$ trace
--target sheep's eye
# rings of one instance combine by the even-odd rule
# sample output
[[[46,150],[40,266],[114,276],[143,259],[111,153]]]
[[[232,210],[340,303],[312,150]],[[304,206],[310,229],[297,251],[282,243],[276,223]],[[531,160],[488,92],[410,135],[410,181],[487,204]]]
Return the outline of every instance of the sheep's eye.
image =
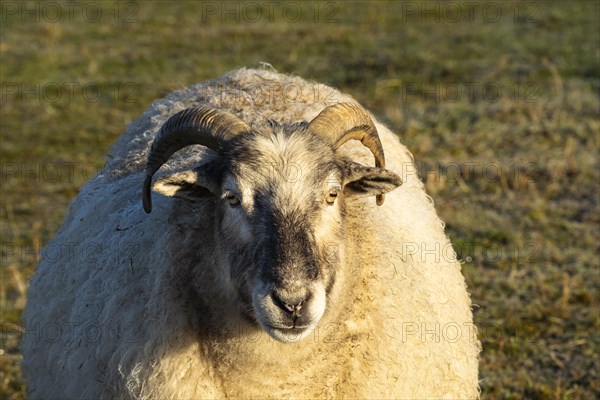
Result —
[[[330,189],[326,197],[326,202],[330,205],[332,205],[335,201],[338,195],[338,189],[336,188],[332,188],[334,189]]]
[[[227,192],[224,197],[231,206],[236,206],[240,204],[240,200],[239,199],[235,194],[231,192]]]

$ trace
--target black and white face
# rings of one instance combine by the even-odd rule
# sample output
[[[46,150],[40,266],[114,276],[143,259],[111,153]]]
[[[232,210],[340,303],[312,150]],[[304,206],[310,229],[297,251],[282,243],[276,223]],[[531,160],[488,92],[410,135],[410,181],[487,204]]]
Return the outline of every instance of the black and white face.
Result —
[[[163,194],[195,200],[211,196],[216,202],[217,233],[221,252],[226,259],[229,270],[227,275],[239,298],[241,312],[274,338],[283,342],[295,342],[307,336],[327,311],[336,283],[343,274],[345,255],[344,249],[346,200],[350,196],[360,195],[369,197],[389,191],[399,185],[399,177],[389,171],[373,167],[366,167],[346,159],[337,158],[331,145],[306,130],[306,126],[295,124],[292,128],[275,127],[273,132],[248,134],[233,140],[219,161],[219,167],[208,166],[160,179],[153,188]]]
[[[317,324],[327,309],[328,299],[343,262],[344,204],[342,197],[343,172],[331,148],[319,139],[304,135],[290,135],[281,132],[266,136],[259,135],[235,148],[230,156],[237,161],[231,165],[231,173],[226,175],[221,187],[220,230],[221,242],[234,244],[228,253],[231,277],[242,301],[260,327],[276,339],[285,342],[298,341],[311,332],[311,326]]]

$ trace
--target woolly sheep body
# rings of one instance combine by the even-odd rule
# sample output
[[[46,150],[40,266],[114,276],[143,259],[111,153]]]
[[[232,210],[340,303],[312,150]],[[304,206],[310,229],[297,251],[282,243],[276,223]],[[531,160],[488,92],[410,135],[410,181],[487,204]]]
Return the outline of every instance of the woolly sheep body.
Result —
[[[372,197],[354,201],[348,214],[348,232],[344,273],[354,290],[341,294],[345,301],[327,305],[341,310],[336,317],[323,317],[310,336],[293,344],[280,343],[236,316],[227,314],[231,300],[219,292],[219,273],[205,275],[200,298],[191,298],[181,293],[188,284],[182,271],[190,257],[201,260],[206,269],[218,270],[220,262],[214,237],[202,233],[213,230],[208,205],[186,203],[155,195],[155,211],[147,216],[142,209],[139,194],[149,147],[156,132],[169,116],[183,109],[200,105],[229,110],[252,125],[261,125],[271,119],[284,123],[313,119],[326,105],[355,100],[326,86],[268,71],[239,69],[216,80],[182,89],[155,103],[118,139],[103,170],[83,187],[55,238],[48,244],[31,283],[25,314],[24,372],[31,398],[326,398],[478,398],[478,342],[461,269],[432,204],[415,172],[410,153],[390,130],[374,119],[385,150],[387,167],[404,178],[402,187],[387,194],[385,205],[377,208]],[[167,171],[184,169],[202,157],[212,157],[206,150],[196,145],[181,151],[162,168]],[[349,142],[339,150],[345,155],[369,165],[373,156],[357,142]],[[194,310],[210,310],[199,327]],[[203,245],[192,249],[180,245],[200,238]],[[187,213],[193,211],[195,225],[186,224]]]

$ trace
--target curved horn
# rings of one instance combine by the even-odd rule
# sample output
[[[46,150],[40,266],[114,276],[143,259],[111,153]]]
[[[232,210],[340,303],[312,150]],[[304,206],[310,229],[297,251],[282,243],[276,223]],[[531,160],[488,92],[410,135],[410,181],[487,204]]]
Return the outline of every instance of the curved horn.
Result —
[[[310,122],[309,127],[314,133],[329,140],[333,145],[336,150],[348,141],[353,139],[358,140],[374,154],[376,166],[380,168],[385,168],[385,160],[383,148],[376,128],[372,120],[365,110],[357,104],[351,103],[340,103],[326,108],[316,117]],[[377,205],[382,205],[384,201],[384,194],[375,196]]]
[[[199,144],[220,152],[224,143],[235,136],[249,131],[250,127],[243,121],[236,116],[230,113],[209,108],[190,108],[177,113],[167,120],[154,139],[148,158],[145,179],[142,194],[143,206],[146,213],[150,213],[152,208],[151,199],[151,188],[152,178],[156,171],[177,151],[192,144]]]

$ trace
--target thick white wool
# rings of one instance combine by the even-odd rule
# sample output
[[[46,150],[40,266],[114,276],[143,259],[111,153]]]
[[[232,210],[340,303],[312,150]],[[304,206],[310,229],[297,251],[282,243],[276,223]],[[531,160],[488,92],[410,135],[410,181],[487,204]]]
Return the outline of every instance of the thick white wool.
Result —
[[[386,195],[384,206],[376,207],[373,197],[360,199],[349,205],[344,274],[355,282],[338,303],[327,305],[342,311],[323,318],[310,337],[292,344],[278,343],[266,333],[227,313],[230,299],[218,290],[219,281],[182,282],[180,272],[193,256],[196,271],[220,268],[211,233],[212,218],[197,219],[208,211],[203,204],[194,205],[194,226],[181,225],[186,216],[173,217],[176,200],[154,194],[154,211],[149,216],[142,211],[140,190],[148,151],[154,135],[168,117],[185,108],[200,105],[229,110],[256,127],[271,119],[281,122],[309,121],[328,105],[353,99],[329,87],[269,71],[238,69],[217,80],[181,89],[154,103],[118,140],[104,169],[81,189],[55,239],[48,244],[31,283],[24,318],[26,330],[23,344],[24,372],[31,398],[131,398],[148,399],[219,398],[465,398],[478,398],[478,354],[480,350],[461,267],[412,163],[412,156],[391,131],[374,119],[386,153],[386,167],[402,176],[404,185]],[[191,146],[161,169],[162,173],[186,168],[209,154],[199,146]],[[215,312],[204,326],[197,326],[193,303],[181,290],[193,284],[202,298],[194,300],[211,305]],[[358,143],[348,142],[341,150],[346,155],[371,165],[373,156]],[[182,249],[187,240],[197,240],[203,237],[204,248]]]

